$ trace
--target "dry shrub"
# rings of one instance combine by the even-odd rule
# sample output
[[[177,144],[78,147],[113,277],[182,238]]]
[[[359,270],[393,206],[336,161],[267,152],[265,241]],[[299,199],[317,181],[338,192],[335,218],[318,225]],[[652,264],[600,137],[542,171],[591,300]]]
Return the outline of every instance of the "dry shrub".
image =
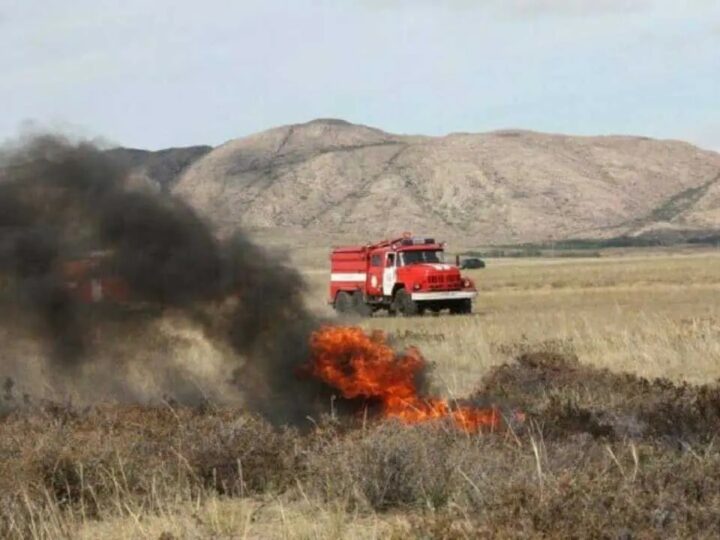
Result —
[[[101,519],[107,515],[135,508],[150,512],[165,506],[168,502],[203,497],[210,493],[236,494],[278,493],[284,491],[295,476],[298,437],[289,431],[276,432],[263,420],[231,410],[128,406],[108,406],[79,411],[69,407],[52,406],[37,409],[17,411],[4,418],[0,424],[0,492],[3,504],[0,514],[0,537],[26,535],[20,524],[28,525],[38,516],[53,510],[81,514],[84,519]]]
[[[689,453],[676,452],[663,446],[645,445],[635,448],[640,458],[636,469],[632,461],[627,459],[628,449],[621,447],[604,447],[592,444],[583,449],[569,440],[544,447],[545,459],[542,483],[516,482],[512,490],[499,490],[491,512],[485,512],[486,523],[501,530],[530,535],[560,537],[598,537],[615,538],[624,534],[634,536],[695,537],[720,527],[720,513],[717,509],[720,480],[720,461],[717,456],[699,461]]]
[[[574,433],[588,433],[596,437],[619,440],[628,437],[636,439],[649,438],[663,438],[667,440],[685,440],[700,444],[707,443],[720,429],[720,388],[717,384],[696,386],[686,383],[676,383],[660,378],[651,380],[628,373],[616,373],[582,364],[572,355],[544,351],[520,355],[515,362],[494,368],[484,380],[474,399],[485,402],[509,403],[526,411],[534,422],[538,423],[546,437],[565,437]]]
[[[0,538],[38,536],[33,527],[52,519],[59,524],[53,531],[72,536],[72,517],[100,520],[119,515],[167,512],[168,504],[211,497],[297,498],[361,515],[395,515],[399,509],[409,518],[395,535],[425,538],[518,537],[710,537],[720,529],[720,454],[710,440],[718,431],[718,392],[714,386],[693,387],[591,369],[570,356],[546,352],[522,355],[517,362],[497,368],[485,379],[477,401],[519,404],[529,415],[521,430],[471,436],[442,421],[415,426],[345,417],[322,421],[310,433],[274,429],[264,420],[235,409],[122,406],[82,409],[54,406],[15,411],[0,420]]]
[[[450,512],[433,512],[418,516],[410,516],[408,525],[396,525],[390,533],[391,540],[403,540],[409,538],[421,540],[465,540],[478,537],[477,526],[472,522]]]
[[[572,338],[561,338],[546,339],[539,341],[530,340],[527,336],[523,335],[519,340],[508,343],[493,344],[492,349],[501,355],[513,358],[529,355],[546,354],[553,356],[558,356],[568,358],[575,356],[576,352],[575,344]]]
[[[350,507],[371,508],[377,510],[415,506],[438,507],[444,505],[450,497],[453,481],[453,464],[448,459],[448,455],[457,436],[456,432],[445,425],[404,426],[395,422],[388,422],[373,426],[367,430],[350,433],[344,437],[325,437],[315,451],[307,454],[307,481],[316,494],[328,501],[346,501]]]
[[[162,408],[130,406],[126,407],[103,407],[80,412],[69,407],[45,408],[39,417],[21,412],[14,418],[16,427],[30,424],[40,443],[33,454],[17,456],[16,464],[24,469],[27,476],[25,480],[30,487],[29,495],[39,502],[48,496],[61,508],[69,507],[74,510],[81,510],[86,517],[99,517],[102,510],[117,505],[120,501],[135,502],[150,508],[161,498],[172,493],[186,492],[192,482],[191,475],[175,451],[180,430],[180,419],[174,411],[167,407]]]
[[[432,538],[604,538],[713,537],[720,528],[720,459],[718,455],[701,457],[670,450],[666,446],[645,445],[635,449],[641,458],[636,470],[628,459],[628,446],[605,447],[588,438],[541,444],[541,475],[527,446],[513,450],[494,441],[465,446],[463,478],[466,482],[453,485],[452,503],[435,510],[412,514],[407,527],[397,527],[395,537]]]
[[[260,418],[243,416],[233,420],[214,418],[203,432],[188,430],[183,437],[181,450],[191,468],[195,471],[205,487],[209,487],[223,495],[248,495],[268,493],[280,493],[293,484],[299,468],[299,436],[293,429],[288,428],[277,430]]]

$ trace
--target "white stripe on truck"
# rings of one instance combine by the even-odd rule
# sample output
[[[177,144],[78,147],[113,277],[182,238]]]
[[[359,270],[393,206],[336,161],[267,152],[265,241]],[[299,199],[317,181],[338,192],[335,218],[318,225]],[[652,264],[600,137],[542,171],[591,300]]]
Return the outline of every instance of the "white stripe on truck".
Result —
[[[437,292],[416,292],[411,294],[412,300],[419,301],[463,299],[474,298],[478,293],[474,291],[439,291]]]
[[[366,273],[331,273],[331,281],[336,282],[364,282],[366,279]]]

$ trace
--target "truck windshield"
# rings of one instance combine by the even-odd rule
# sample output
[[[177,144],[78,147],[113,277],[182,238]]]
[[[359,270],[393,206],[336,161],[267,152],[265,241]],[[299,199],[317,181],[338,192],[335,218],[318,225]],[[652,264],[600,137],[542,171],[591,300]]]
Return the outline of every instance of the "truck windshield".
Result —
[[[400,253],[400,266],[406,266],[415,264],[430,263],[443,263],[443,252],[436,250],[414,250],[412,251],[404,251]]]

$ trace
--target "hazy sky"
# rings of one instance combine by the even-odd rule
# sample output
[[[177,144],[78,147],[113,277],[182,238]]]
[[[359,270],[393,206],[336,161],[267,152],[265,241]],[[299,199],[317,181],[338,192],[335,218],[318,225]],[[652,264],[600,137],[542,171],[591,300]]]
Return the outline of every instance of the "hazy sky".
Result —
[[[0,0],[0,140],[17,135],[28,122],[92,137],[98,136],[123,145],[151,148],[207,143],[212,144],[279,125],[326,117],[337,117],[401,133],[442,134],[459,131],[484,131],[509,127],[580,134],[624,133],[688,140],[720,151],[720,0],[150,0]]]

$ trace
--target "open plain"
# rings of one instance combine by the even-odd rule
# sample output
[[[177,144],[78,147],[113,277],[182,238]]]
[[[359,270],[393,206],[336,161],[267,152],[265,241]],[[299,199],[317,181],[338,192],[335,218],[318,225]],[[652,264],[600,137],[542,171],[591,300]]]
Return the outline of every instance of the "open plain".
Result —
[[[467,434],[444,422],[411,426],[337,413],[329,402],[326,417],[313,419],[311,430],[277,429],[240,408],[209,403],[193,408],[167,403],[151,406],[106,404],[82,408],[45,402],[16,407],[0,421],[0,536],[10,538],[378,538],[591,537],[606,538],[717,537],[720,527],[720,453],[717,444],[720,422],[720,252],[711,249],[687,251],[615,250],[590,258],[489,259],[487,268],[470,272],[480,292],[471,316],[337,320],[327,304],[327,250],[324,246],[289,254],[302,268],[309,308],[331,322],[384,330],[396,347],[417,346],[432,365],[431,384],[436,393],[454,400],[496,404],[509,415],[521,410],[525,418],[498,433]],[[10,404],[21,400],[8,385],[2,398]]]

